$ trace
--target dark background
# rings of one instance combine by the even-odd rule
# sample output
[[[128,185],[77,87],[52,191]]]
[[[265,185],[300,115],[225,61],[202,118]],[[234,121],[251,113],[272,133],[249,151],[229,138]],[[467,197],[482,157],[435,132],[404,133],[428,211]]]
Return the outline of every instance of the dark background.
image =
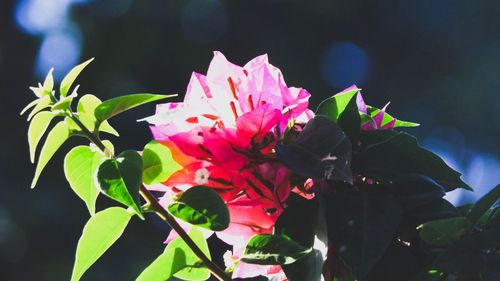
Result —
[[[29,162],[26,135],[28,124],[18,113],[34,97],[27,89],[43,79],[49,68],[53,66],[58,80],[74,65],[91,57],[97,58],[80,77],[80,94],[92,93],[103,99],[134,92],[184,93],[191,71],[206,72],[213,50],[221,50],[230,61],[242,65],[257,55],[268,53],[271,62],[282,70],[288,85],[306,88],[311,92],[313,104],[355,83],[362,88],[369,104],[380,107],[390,100],[389,113],[404,120],[419,122],[423,126],[407,130],[419,138],[424,146],[440,154],[451,165],[464,174],[464,179],[476,189],[475,193],[454,193],[447,198],[455,204],[474,201],[500,180],[500,155],[498,146],[500,131],[500,1],[432,0],[407,1],[403,0],[370,1],[352,0],[280,1],[264,0],[228,1],[206,0],[142,0],[1,0],[0,5],[0,116],[2,121],[0,176],[0,280],[69,280],[77,239],[88,216],[84,205],[70,190],[61,171],[64,151],[82,140],[70,140],[46,168],[35,191],[28,188],[35,168]],[[158,221],[142,222],[134,220],[124,237],[85,275],[84,280],[133,280],[160,251],[168,230]],[[151,138],[146,124],[134,121],[154,113],[154,105],[149,105],[115,118],[112,123],[121,134],[121,138],[112,138],[118,151],[130,148],[140,149]],[[98,202],[101,208],[110,203],[102,197]]]

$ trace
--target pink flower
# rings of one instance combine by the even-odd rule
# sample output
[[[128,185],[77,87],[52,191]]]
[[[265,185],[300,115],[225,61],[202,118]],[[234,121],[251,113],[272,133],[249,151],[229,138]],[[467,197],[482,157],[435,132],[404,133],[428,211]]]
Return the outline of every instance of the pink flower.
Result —
[[[260,56],[250,61],[243,67],[232,64],[219,52],[215,52],[206,76],[197,73],[193,73],[183,102],[170,103],[158,105],[156,115],[144,119],[152,124],[151,128],[154,138],[169,147],[175,160],[183,167],[163,183],[149,188],[166,192],[160,202],[164,205],[170,204],[177,194],[197,185],[203,185],[214,188],[227,204],[230,214],[230,225],[225,231],[215,233],[219,238],[233,246],[235,253],[240,254],[252,236],[265,233],[272,233],[277,219],[283,210],[283,204],[293,188],[290,183],[291,172],[279,162],[273,150],[283,132],[292,122],[305,123],[314,115],[308,108],[309,92],[300,88],[287,87],[280,70],[268,63],[267,55]],[[239,278],[256,275],[249,269],[257,266],[239,264],[235,269]],[[268,268],[258,266],[263,273],[274,271],[276,267]]]

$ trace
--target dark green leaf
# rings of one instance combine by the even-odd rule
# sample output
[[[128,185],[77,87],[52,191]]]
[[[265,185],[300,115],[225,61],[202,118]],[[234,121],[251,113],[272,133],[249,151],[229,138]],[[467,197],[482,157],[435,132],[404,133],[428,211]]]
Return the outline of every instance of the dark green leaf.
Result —
[[[176,96],[177,95],[167,95],[145,94],[134,94],[114,98],[105,101],[98,105],[94,113],[98,124],[120,113],[141,105],[159,100]]]
[[[71,69],[69,73],[65,76],[61,82],[60,87],[60,91],[61,97],[65,97],[67,94],[70,88],[75,80],[81,72],[89,63],[93,61],[94,57],[78,65]]]
[[[321,115],[329,117],[332,121],[336,122],[340,116],[344,111],[350,102],[361,89],[355,88],[354,89],[348,90],[335,95],[321,102],[316,111],[316,115]]]
[[[302,258],[289,265],[283,265],[282,267],[289,281],[301,281],[305,280],[312,281],[317,281],[321,280],[323,265],[326,258],[328,240],[323,208],[320,205],[319,194],[311,200],[307,200],[297,195],[292,193],[286,202],[287,207],[278,219],[275,225],[275,234],[285,235],[305,247],[313,247],[312,251]]]
[[[337,122],[342,129],[347,135],[352,143],[357,143],[359,136],[361,125],[361,120],[355,96],[349,102],[342,113],[339,116]]]
[[[500,184],[499,184],[491,190],[474,204],[474,205],[470,210],[466,216],[472,224],[476,224],[487,210],[500,199]]]
[[[201,264],[201,262],[183,240],[179,237],[168,244],[164,252],[147,267],[135,281],[163,281],[168,280],[173,276],[186,280],[204,280],[208,279],[210,275],[210,271]],[[210,254],[207,243],[201,232],[194,227],[190,231],[189,235],[198,247],[210,258]]]
[[[362,132],[360,136],[364,149],[361,153],[357,154],[353,162],[356,164],[355,170],[361,174],[382,181],[392,181],[411,175],[417,174],[429,177],[441,185],[448,191],[461,187],[471,190],[469,186],[460,179],[461,174],[451,168],[437,155],[419,146],[415,138],[407,133],[388,130],[376,130],[378,131]]]
[[[106,252],[122,234],[132,215],[126,209],[118,207],[111,207],[100,212],[91,217],[84,227],[82,234],[79,240],[76,252],[76,258],[71,278],[71,281],[78,281],[82,276],[91,266],[95,262]]]
[[[388,185],[388,189],[396,196],[404,210],[410,210],[419,206],[424,205],[437,199],[442,198],[445,194],[444,188],[432,179],[421,175],[409,175],[400,179],[396,179],[392,184]]]
[[[31,188],[35,187],[39,177],[45,166],[55,153],[65,141],[69,138],[70,134],[67,123],[63,121],[61,121],[55,125],[53,129],[49,132],[45,142],[41,150],[34,176],[33,180],[31,184]]]
[[[142,183],[142,160],[140,155],[135,151],[129,150],[123,152],[114,159],[108,159],[101,163],[97,172],[97,183],[102,192],[109,197],[133,209],[142,220],[143,216],[140,209],[139,189]]]
[[[168,179],[171,175],[182,168],[173,158],[170,149],[166,146],[156,141],[152,141],[145,146],[142,156],[143,162],[143,179],[144,183],[149,185],[152,184],[163,182]]]
[[[443,219],[432,221],[425,223],[418,227],[420,236],[423,240],[429,244],[437,246],[445,246],[450,245],[457,241],[465,234],[470,230],[472,226],[470,222],[464,217],[458,217],[452,218]]]
[[[267,234],[260,234],[252,237],[248,243],[241,261],[248,263],[266,265],[281,265],[294,263],[294,262],[308,254],[311,250],[311,248],[304,247],[286,236],[273,235]]]
[[[203,186],[195,186],[184,192],[176,203],[171,204],[168,208],[169,212],[175,216],[191,224],[215,231],[221,231],[225,229],[229,226],[229,212],[225,203],[213,189]]]
[[[64,171],[66,178],[74,192],[84,201],[91,215],[94,215],[95,211],[95,203],[100,191],[96,186],[95,175],[98,167],[105,159],[104,155],[98,152],[94,151],[88,146],[77,146],[70,151],[66,156],[64,160]]]
[[[352,182],[351,163],[351,143],[339,126],[327,118],[322,116],[316,116],[308,122],[295,142],[291,144],[278,145],[276,149],[277,154],[281,161],[293,171],[303,176],[311,178],[318,178],[328,180],[332,180]]]
[[[374,185],[353,187],[346,185],[341,185],[333,183],[327,195],[326,208],[328,232],[329,240],[336,254],[340,256],[353,271],[359,280],[363,280],[368,273],[384,254],[391,242],[401,219],[402,211],[397,199],[392,195]]]

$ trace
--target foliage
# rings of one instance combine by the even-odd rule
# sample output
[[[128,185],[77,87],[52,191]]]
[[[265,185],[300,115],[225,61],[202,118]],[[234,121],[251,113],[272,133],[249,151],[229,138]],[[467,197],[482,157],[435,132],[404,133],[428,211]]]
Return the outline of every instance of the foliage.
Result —
[[[378,109],[365,104],[358,87],[353,86],[321,103],[315,115],[307,109],[309,94],[303,89],[286,87],[279,71],[267,62],[267,57],[259,57],[241,69],[232,65],[217,52],[207,77],[194,74],[184,103],[162,105],[155,116],[146,119],[153,124],[152,129],[155,140],[145,145],[143,151],[127,150],[115,155],[113,144],[99,135],[103,132],[118,136],[118,132],[108,123],[109,119],[136,106],[175,96],[171,95],[135,94],[114,98],[103,102],[93,95],[81,96],[75,112],[71,106],[78,95],[74,80],[93,59],[74,67],[62,81],[57,96],[51,69],[43,83],[31,88],[37,98],[24,109],[22,114],[30,110],[28,136],[30,159],[36,166],[33,187],[49,161],[67,139],[74,136],[83,136],[92,143],[71,148],[64,160],[64,173],[71,188],[84,202],[90,214],[78,243],[71,281],[76,281],[119,239],[134,214],[145,221],[150,213],[155,213],[172,227],[165,250],[137,277],[139,281],[169,280],[174,277],[184,280],[206,280],[212,274],[220,280],[261,275],[294,281],[314,280],[414,280],[498,280],[500,273],[500,213],[499,209],[500,186],[495,187],[475,204],[456,208],[442,198],[448,192],[458,188],[473,190],[439,156],[418,145],[416,137],[393,128],[415,126],[419,124],[399,120],[386,113],[386,107]],[[233,246],[233,251],[226,258],[226,271],[213,262],[206,239],[215,232],[219,238]],[[100,193],[128,208],[112,207],[99,211],[96,201]],[[260,97],[246,96],[238,87],[261,90]],[[227,92],[216,100],[214,89]],[[37,158],[37,147],[48,130]],[[152,192],[164,192],[159,200]]]

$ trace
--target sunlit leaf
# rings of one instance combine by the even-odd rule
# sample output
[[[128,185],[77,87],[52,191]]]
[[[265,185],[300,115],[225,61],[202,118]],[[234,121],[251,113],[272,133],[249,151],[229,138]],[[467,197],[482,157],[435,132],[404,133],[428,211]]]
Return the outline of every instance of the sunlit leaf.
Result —
[[[321,102],[316,111],[316,115],[321,115],[329,117],[332,121],[336,122],[340,116],[344,111],[349,103],[361,89],[357,88],[355,88],[339,93]]]
[[[28,117],[28,121],[30,121],[32,117],[36,115],[39,112],[49,107],[50,107],[51,101],[51,100],[50,96],[46,95],[48,96],[44,96],[39,99],[38,102],[32,110]]]
[[[42,171],[48,162],[59,148],[70,136],[70,132],[67,123],[63,121],[58,122],[54,128],[49,132],[45,142],[41,150],[33,180],[31,184],[31,188],[34,188]]]
[[[171,97],[175,97],[177,95],[168,95],[146,94],[134,94],[130,95],[122,96],[107,100],[98,105],[94,112],[98,123],[108,119],[120,113],[136,107],[147,103],[152,102]]]
[[[215,231],[221,231],[227,228],[229,224],[229,212],[227,206],[217,193],[211,188],[203,186],[195,186],[185,191],[178,200],[178,201],[168,206],[168,210],[175,216],[191,224],[195,225]]]
[[[70,151],[66,156],[64,162],[64,171],[66,178],[74,192],[84,201],[91,215],[94,215],[95,211],[95,206],[96,200],[99,194],[99,190],[96,186],[95,179],[96,172],[98,167],[105,159],[104,155],[98,152],[94,151],[88,146],[77,146]]]
[[[142,220],[144,218],[140,208],[139,189],[142,183],[142,171],[143,169],[141,156],[135,151],[129,150],[123,152],[114,159],[108,159],[101,163],[97,172],[97,180],[98,186],[103,193],[109,197],[133,209]]]
[[[251,238],[247,245],[243,256],[241,260],[247,263],[266,265],[279,265],[290,264],[307,255],[311,250],[311,248],[304,247],[286,236],[281,235],[259,234]]]
[[[89,63],[93,61],[94,57],[76,66],[72,69],[70,71],[63,79],[61,82],[60,87],[60,91],[61,97],[65,97],[67,94],[70,88],[75,80],[81,72]]]
[[[175,277],[185,280],[207,280],[210,276],[210,271],[201,264],[201,262],[183,240],[179,237],[168,244],[163,253],[154,260],[140,275],[135,281],[162,281],[169,280],[175,273]],[[210,258],[210,254],[207,243],[201,232],[194,227],[193,227],[189,234],[190,237],[206,256]]]
[[[32,101],[21,110],[20,115],[22,115],[27,111],[33,107],[36,106],[39,101],[39,99],[37,99]]]
[[[52,112],[47,111],[41,112],[34,117],[31,122],[28,131],[28,139],[30,151],[30,159],[33,164],[35,160],[35,154],[37,146],[40,140],[47,129],[51,121],[55,116]]]
[[[54,85],[53,70],[55,69],[51,68],[46,76],[46,77],[43,84],[44,93],[47,93],[45,94],[52,92]]]
[[[123,233],[131,218],[132,214],[123,208],[117,207],[111,207],[109,208],[97,213],[89,219],[84,228],[76,249],[76,257],[71,278],[71,281],[78,281],[89,268],[106,252]]]
[[[143,174],[143,179],[144,183],[149,184],[153,184],[163,182],[168,179],[171,175],[182,168],[173,158],[170,149],[164,145],[160,143],[155,141],[151,141],[144,148],[142,156],[144,169]]]
[[[101,100],[93,95],[87,94],[80,98],[77,106],[77,110],[78,116],[83,124],[91,131],[94,131],[96,124],[96,119],[94,113],[95,109],[101,104]],[[112,127],[110,125],[107,121],[103,121],[99,128],[100,131],[112,134],[116,136],[119,136],[118,132]]]

